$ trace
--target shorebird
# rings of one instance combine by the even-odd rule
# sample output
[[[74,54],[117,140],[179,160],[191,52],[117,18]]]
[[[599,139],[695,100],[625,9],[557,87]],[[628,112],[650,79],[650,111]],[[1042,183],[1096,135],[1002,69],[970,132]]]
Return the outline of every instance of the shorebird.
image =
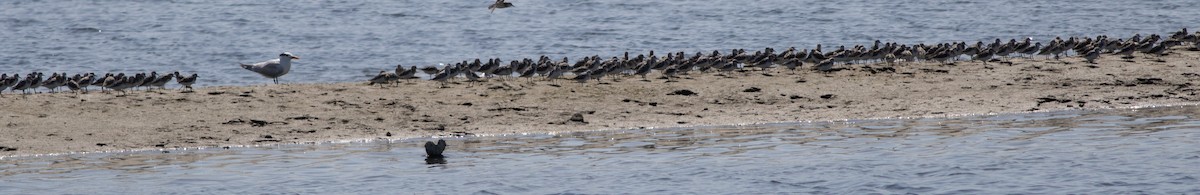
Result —
[[[582,83],[586,83],[591,77],[591,71],[587,71],[589,72],[585,72],[578,74],[573,78],[572,79],[577,82]]]
[[[420,77],[415,76],[418,70],[415,65],[410,67],[412,68],[396,73],[400,80],[401,79],[406,79],[404,80],[411,79],[415,79]],[[397,71],[403,70],[402,66],[401,68],[398,64]]]
[[[87,86],[92,85],[95,80],[95,74],[93,73],[89,73],[85,74],[80,78],[75,80],[79,86],[86,94],[87,90]]]
[[[278,84],[278,78],[286,74],[290,71],[292,59],[300,59],[299,57],[287,52],[285,52],[279,55],[279,59],[275,59],[251,64],[239,64],[243,68],[252,71],[273,80],[275,84]]]
[[[589,77],[596,80],[599,83],[603,83],[601,80],[602,78],[611,74],[622,72],[618,70],[622,69],[621,66],[614,65],[607,68],[601,69],[595,71],[589,72]],[[617,77],[612,77],[615,82],[616,78]]]
[[[17,76],[15,75],[11,77],[7,76],[7,74],[4,74],[0,75],[0,95],[2,95],[3,91],[7,88],[17,84]]]
[[[1151,54],[1155,55],[1162,56],[1167,48],[1174,43],[1170,43],[1165,41],[1163,42],[1158,44],[1145,52],[1147,54]]]
[[[63,73],[59,73],[59,78],[55,79],[53,83],[49,83],[53,86],[51,87],[46,87],[48,88],[52,88],[56,89],[59,87],[65,86],[66,84],[70,79],[65,72],[61,72]]]
[[[1057,56],[1057,53],[1054,53],[1059,49],[1061,42],[1051,41],[1050,43],[1040,49],[1038,53],[1034,54],[1037,55],[1053,55]]]
[[[565,71],[562,67],[562,66],[555,65],[551,71],[546,76],[547,79],[555,83],[557,79],[563,75]]]
[[[488,8],[490,11],[490,13],[494,13],[494,10],[497,9],[502,9],[504,8],[513,7],[513,4],[511,3],[506,2],[506,0],[496,0],[495,3],[491,4]]]
[[[433,75],[438,74],[441,70],[434,66],[427,66],[425,67],[419,69],[419,70],[424,73],[428,75]]]
[[[1096,49],[1092,49],[1090,52],[1086,53],[1085,58],[1088,63],[1096,64],[1095,60],[1099,57],[1101,48],[1094,48]]]
[[[147,82],[147,77],[145,73],[137,73],[131,78],[126,77],[125,84],[128,85],[128,88],[135,88],[140,86],[144,83]]]
[[[23,94],[27,94],[25,89],[29,89],[32,82],[31,78],[27,77],[27,78],[16,82],[16,84],[12,86],[12,87],[11,91],[15,91],[20,90]]]
[[[143,89],[148,88],[153,84],[155,80],[157,80],[159,76],[158,75],[156,71],[152,71],[150,75],[145,77],[139,85],[135,86],[136,87],[142,87]]]
[[[171,81],[175,78],[174,75],[170,74],[164,74],[160,77],[156,78],[152,77],[146,79],[153,79],[148,82],[147,81],[149,87],[157,87],[161,89],[165,89],[165,85]]]
[[[698,64],[693,61],[690,60],[686,61],[680,62],[679,61],[680,65],[676,66],[679,72],[678,74],[683,75],[687,75],[689,71],[692,71],[695,67]]]
[[[773,65],[774,60],[773,59],[774,55],[765,55],[765,56],[758,60],[751,62],[752,66],[756,67],[761,68],[761,70],[765,72],[767,69],[772,67]]]
[[[811,69],[823,72],[829,72],[834,70],[833,67],[834,63],[833,63],[832,59],[828,59],[820,61],[816,66],[815,66]]]
[[[497,63],[492,59],[488,59],[488,63],[482,63],[482,65],[479,58],[474,60],[476,61],[472,64],[480,64],[478,69],[476,71],[486,74],[483,76],[486,76],[492,72],[497,68],[499,67],[499,63]]]
[[[77,92],[81,89],[79,84],[77,81],[73,80],[68,80],[65,84],[66,87],[73,92]]]
[[[783,64],[787,69],[789,69],[793,75],[794,73],[795,75],[795,71],[798,67],[802,66],[803,62],[801,62],[801,60],[794,58],[792,58],[788,60]]]
[[[59,87],[64,83],[65,79],[65,78],[61,76],[57,73],[52,73],[52,75],[48,78],[40,83],[40,87],[44,87],[50,90],[50,92],[55,92],[55,89]]]
[[[186,88],[190,91],[193,89],[191,85],[195,83],[198,77],[198,75],[194,73],[190,76],[186,77],[183,77],[179,72],[175,72],[172,74],[176,77],[176,81],[183,86],[180,88]]]
[[[121,93],[122,94],[117,96],[122,96],[127,93],[124,90],[136,85],[131,82],[133,80],[137,80],[133,77],[116,76],[111,82],[106,82],[106,87],[113,90]]]
[[[895,64],[896,62],[900,60],[900,58],[896,55],[892,53],[885,53],[882,58],[883,62],[885,62],[889,65]]]
[[[670,67],[668,68],[662,72],[663,77],[667,79],[667,82],[672,82],[672,80],[671,79],[675,77],[675,76],[678,72],[678,69],[675,67]]]
[[[1023,50],[1018,53],[1020,53],[1026,55],[1027,58],[1032,58],[1032,56],[1038,52],[1042,47],[1042,46],[1041,42],[1037,42],[1032,45],[1027,47]]]
[[[1123,60],[1124,59],[1131,59],[1134,57],[1132,56],[1136,50],[1137,46],[1137,44],[1127,44],[1127,45],[1123,47],[1119,50],[1113,53],[1117,55],[1122,55]]]
[[[444,70],[437,74],[433,76],[430,80],[437,81],[441,83],[441,88],[446,88],[445,84],[447,83],[450,78],[457,76],[457,72],[451,67],[446,67]]]
[[[988,61],[995,55],[995,51],[992,49],[985,49],[987,50],[982,50],[975,54],[972,58],[972,60],[978,60],[982,61],[986,66],[987,61]]]
[[[106,92],[107,87],[109,82],[110,82],[116,78],[114,78],[115,76],[111,73],[105,73],[105,75],[93,81],[91,85],[97,86],[101,88],[102,92]]]
[[[642,77],[642,81],[649,81],[646,79],[646,75],[652,71],[653,64],[645,64],[640,67],[637,70],[634,74]]]
[[[1183,29],[1174,33],[1170,36],[1169,35],[1169,39],[1177,39],[1175,40],[1181,39],[1188,35],[1189,35],[1187,28],[1183,28]]]
[[[482,78],[475,72],[470,70],[466,70],[461,73],[471,82],[476,82],[480,80]]]
[[[31,86],[32,87],[28,88],[36,91],[36,89],[45,85],[48,85],[52,83],[58,77],[56,73],[51,72],[53,73],[48,78],[42,79],[40,75],[33,80],[37,82],[31,82]],[[53,89],[51,89],[51,92],[53,92]]]
[[[27,89],[36,90],[36,88],[40,87],[43,80],[42,75],[43,77],[43,73],[39,72],[35,72],[30,74],[31,75],[26,77],[26,80],[30,80],[29,85],[28,83]]]
[[[402,65],[398,64],[394,70],[394,73],[399,77],[408,69],[405,69]]]
[[[723,65],[718,68],[719,73],[720,72],[726,72],[733,71],[739,68],[738,66],[738,62],[736,60],[732,59],[725,59]]]
[[[131,77],[126,77],[124,81],[123,80],[123,84],[128,85],[127,88],[135,88],[139,86],[141,86],[142,83],[146,82],[146,74],[144,73],[138,73]],[[124,87],[126,86],[121,86]]]
[[[522,73],[518,76],[522,78],[528,78],[526,79],[530,81],[528,82],[532,82],[532,78],[537,72],[537,68],[535,64],[534,67],[529,67],[522,72],[520,72]]]
[[[370,79],[368,85],[370,85],[381,84],[381,88],[383,84],[387,84],[395,81],[399,78],[398,77],[395,73],[386,71],[380,71],[376,76]]]

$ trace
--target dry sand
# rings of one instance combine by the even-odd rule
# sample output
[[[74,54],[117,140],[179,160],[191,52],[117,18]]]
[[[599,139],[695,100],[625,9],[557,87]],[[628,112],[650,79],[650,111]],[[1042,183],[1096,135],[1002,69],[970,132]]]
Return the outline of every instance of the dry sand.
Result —
[[[748,71],[721,76],[716,73],[693,73],[676,80],[627,78],[582,84],[563,80],[556,81],[513,79],[470,83],[461,81],[442,89],[434,81],[414,81],[386,88],[359,83],[303,84],[197,88],[193,94],[172,90],[135,91],[124,97],[94,91],[87,94],[60,93],[27,95],[5,94],[0,100],[0,156],[140,149],[204,147],[284,143],[305,143],[340,140],[576,131],[618,129],[874,118],[944,116],[1085,108],[1111,108],[1198,103],[1194,82],[1200,80],[1199,52],[1176,49],[1163,58],[1140,56],[1129,60],[1105,54],[1097,64],[1084,63],[1081,58],[1045,59],[1012,59],[1010,63],[958,62],[954,64],[922,63],[848,65],[841,71],[826,73],[810,71],[791,72],[779,67],[768,72]],[[696,94],[676,94],[685,90]],[[582,120],[572,120],[577,113]]]

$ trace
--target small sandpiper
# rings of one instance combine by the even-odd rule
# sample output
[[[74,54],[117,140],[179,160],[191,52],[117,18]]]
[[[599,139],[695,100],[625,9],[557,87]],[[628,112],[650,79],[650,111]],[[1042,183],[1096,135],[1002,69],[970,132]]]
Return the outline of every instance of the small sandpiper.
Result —
[[[412,68],[405,70],[404,70],[402,66],[398,65],[397,66],[397,71],[402,71],[397,73],[397,76],[399,76],[399,79],[406,79],[404,80],[420,78],[416,76],[418,70],[415,65],[410,67]]]
[[[56,89],[61,86],[65,84],[66,79],[66,75],[61,75],[57,73],[52,73],[52,74],[49,79],[44,80],[41,84],[42,87],[47,88],[51,92],[55,92]]]
[[[130,81],[137,80],[133,77],[117,76],[112,80],[105,83],[107,88],[111,89],[120,93],[118,96],[123,96],[128,93],[124,90],[129,88],[133,86]]]
[[[25,77],[27,78],[16,82],[17,83],[13,85],[11,91],[15,91],[19,90],[24,94],[28,94],[25,90],[30,88],[32,82],[31,78],[27,77]]]
[[[394,72],[397,76],[401,76],[406,70],[402,65],[398,64],[394,70]]]
[[[450,78],[457,76],[457,74],[456,69],[455,71],[453,67],[446,67],[444,70],[437,74],[433,76],[430,80],[437,81],[441,83],[441,88],[446,88],[446,84]]]
[[[194,73],[190,76],[186,77],[182,76],[179,72],[175,72],[172,74],[176,77],[176,81],[183,86],[180,88],[187,88],[189,92],[193,90],[192,86],[196,81],[198,77],[198,75]]]
[[[151,87],[157,87],[161,89],[165,89],[165,85],[171,81],[175,78],[174,75],[170,74],[163,74],[161,77],[155,78],[149,82],[148,86]]]
[[[85,93],[88,92],[87,87],[90,85],[92,85],[96,78],[94,73],[88,73],[76,80],[77,83],[82,89]]]
[[[434,66],[427,66],[425,67],[419,69],[419,70],[424,73],[428,75],[434,75],[440,72],[441,70]]]
[[[591,71],[587,71],[589,72],[584,72],[577,74],[576,75],[573,79],[575,81],[581,83],[586,83],[591,77]]]
[[[148,76],[137,86],[135,87],[142,87],[143,89],[150,88],[154,82],[155,81],[159,78],[159,76],[156,71],[152,71],[150,75]]]
[[[1099,58],[1101,48],[1098,47],[1093,49],[1085,55],[1086,62],[1094,64],[1096,64],[1095,60]]]
[[[30,74],[30,75],[26,77],[26,80],[30,80],[29,85],[28,83],[27,89],[36,90],[36,88],[40,87],[43,80],[43,76],[44,74],[40,72],[35,72]]]
[[[75,80],[68,80],[65,84],[66,87],[73,92],[77,92],[81,89],[79,83]]]
[[[17,84],[17,76],[15,75],[11,77],[8,77],[7,74],[2,74],[4,75],[0,75],[0,95],[2,95],[3,91],[7,88]]]
[[[370,79],[368,85],[371,85],[380,84],[381,88],[383,85],[381,84],[389,84],[397,80],[398,76],[393,72],[385,71],[380,71],[376,76]]]
[[[563,75],[565,71],[562,67],[562,66],[555,65],[553,68],[546,77],[549,80],[553,82],[557,81],[555,80],[557,79]]]

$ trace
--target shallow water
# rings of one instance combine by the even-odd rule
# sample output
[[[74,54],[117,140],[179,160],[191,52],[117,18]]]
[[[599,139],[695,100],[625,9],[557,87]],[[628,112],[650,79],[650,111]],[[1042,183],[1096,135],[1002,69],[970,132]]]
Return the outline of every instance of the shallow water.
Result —
[[[380,0],[340,1],[145,0],[91,1],[87,0],[35,1],[0,1],[0,73],[53,72],[169,72],[200,73],[199,86],[264,84],[271,81],[239,68],[236,63],[250,63],[274,58],[284,50],[303,57],[283,82],[328,82],[365,81],[380,70],[389,70],[397,64],[424,66],[480,58],[499,58],[509,60],[547,55],[556,60],[595,55],[607,57],[629,52],[639,55],[648,51],[693,53],[742,48],[757,50],[767,47],[785,48],[791,46],[802,48],[872,43],[875,39],[909,44],[1025,38],[1046,41],[1055,36],[1093,36],[1103,34],[1125,38],[1135,33],[1170,33],[1184,27],[1198,27],[1200,4],[1187,0],[1129,1],[1048,1],[1026,0],[988,1],[934,0],[882,2],[872,1],[751,0],[743,1],[672,0],[651,1],[584,0],[576,1],[542,0],[514,0],[515,7],[490,13],[485,9],[490,0],[452,1]]]
[[[88,194],[96,192],[150,194],[191,193],[235,194],[280,193],[326,194],[331,193],[363,194],[368,193],[403,194],[413,193],[480,194],[606,193],[692,193],[715,194],[779,192],[790,193],[849,194],[884,193],[953,194],[1038,193],[1061,194],[1200,194],[1200,128],[1200,120],[1194,116],[1200,106],[1128,110],[1074,111],[951,118],[875,120],[726,127],[609,131],[481,137],[451,138],[445,164],[428,164],[419,145],[426,139],[337,144],[302,145],[161,152],[140,152],[12,158],[0,160],[0,194]]]

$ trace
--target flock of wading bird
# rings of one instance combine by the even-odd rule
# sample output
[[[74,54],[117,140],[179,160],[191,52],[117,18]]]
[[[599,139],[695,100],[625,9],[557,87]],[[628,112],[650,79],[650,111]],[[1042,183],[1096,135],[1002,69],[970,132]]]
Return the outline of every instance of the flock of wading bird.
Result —
[[[400,80],[419,79],[418,72],[429,75],[431,80],[440,82],[443,88],[453,79],[462,77],[471,82],[483,81],[490,78],[525,78],[532,82],[536,77],[556,81],[568,74],[575,75],[570,79],[584,84],[590,80],[600,81],[605,77],[611,77],[614,81],[622,77],[640,76],[643,81],[648,81],[646,76],[656,71],[669,82],[678,75],[684,75],[694,71],[702,73],[715,71],[722,75],[731,71],[741,71],[747,68],[759,68],[764,71],[781,66],[794,72],[807,64],[810,70],[825,72],[840,70],[836,65],[852,64],[914,62],[927,61],[950,63],[965,59],[986,62],[1017,56],[1031,58],[1035,56],[1053,56],[1055,60],[1064,55],[1082,55],[1086,62],[1093,63],[1103,54],[1118,55],[1128,60],[1138,53],[1153,56],[1164,56],[1170,47],[1191,44],[1191,50],[1200,51],[1200,32],[1190,33],[1184,28],[1164,38],[1157,34],[1146,36],[1136,34],[1126,39],[1113,39],[1107,36],[1056,38],[1044,45],[1029,38],[1018,41],[1014,38],[1005,43],[999,39],[987,44],[980,41],[970,45],[964,42],[906,45],[876,41],[870,48],[859,44],[849,48],[842,46],[833,51],[823,52],[820,44],[814,49],[798,50],[793,47],[778,53],[771,47],[751,54],[742,49],[735,49],[724,56],[717,50],[707,55],[699,52],[689,57],[684,52],[670,53],[660,59],[652,50],[648,55],[639,55],[630,59],[628,52],[622,57],[612,57],[606,60],[596,56],[585,57],[571,64],[565,56],[560,62],[542,55],[537,61],[530,59],[514,60],[505,65],[501,59],[488,59],[486,63],[477,58],[472,62],[465,61],[441,68],[432,66],[421,68],[414,66],[408,68],[398,65],[394,71],[382,71],[370,80],[370,84],[394,84]],[[103,91],[110,89],[124,95],[127,89],[162,87],[173,80],[190,90],[198,75],[184,76],[177,72],[172,74],[138,73],[128,76],[123,73],[99,75],[92,73],[77,74],[70,76],[65,73],[53,73],[47,78],[43,79],[45,73],[33,72],[22,77],[18,74],[0,74],[0,95],[7,89],[25,94],[40,87],[48,88],[52,93],[62,87],[75,91],[87,92],[89,86],[98,86]],[[278,59],[251,64],[239,64],[243,68],[275,80],[291,71],[291,60],[300,58],[284,51]]]
[[[120,96],[127,95],[126,90],[140,87],[148,89],[158,88],[165,89],[165,84],[175,81],[190,92],[199,75],[194,73],[189,76],[185,76],[176,71],[172,74],[161,75],[153,71],[148,74],[143,73],[132,74],[128,76],[124,73],[108,73],[98,78],[95,73],[76,74],[68,77],[66,73],[53,73],[47,78],[43,79],[45,73],[33,72],[28,74],[22,79],[17,73],[10,76],[6,74],[0,74],[0,96],[6,88],[11,87],[11,91],[20,91],[24,94],[28,94],[28,91],[34,91],[40,87],[47,88],[51,93],[56,92],[57,88],[65,87],[74,92],[82,91],[86,94],[89,86],[99,86],[103,92],[109,89],[120,92]],[[300,58],[288,52],[284,52],[276,59],[250,64],[240,64],[241,67],[272,79],[278,84],[277,78],[289,72],[291,67],[291,60]]]
[[[28,91],[36,90],[40,87],[46,88],[51,92],[55,92],[60,88],[65,87],[73,92],[82,91],[86,93],[89,86],[93,86],[100,87],[102,91],[109,89],[119,92],[124,95],[127,89],[145,88],[147,89],[162,88],[173,80],[184,87],[182,88],[192,89],[191,85],[194,84],[198,76],[194,74],[187,76],[182,75],[178,72],[160,75],[156,72],[144,73],[138,73],[127,76],[125,73],[108,73],[99,77],[94,73],[89,73],[77,74],[70,76],[66,73],[52,73],[49,77],[45,77],[44,73],[40,72],[27,73],[23,79],[17,73],[10,76],[7,74],[0,74],[0,93],[7,88],[11,87],[11,91],[21,91],[22,94],[28,94]]]
[[[981,41],[971,44],[964,42],[906,45],[876,41],[871,47],[857,45],[850,48],[842,46],[832,51],[824,52],[819,44],[814,49],[798,50],[793,47],[778,53],[770,47],[750,54],[743,49],[735,49],[723,56],[718,50],[706,55],[700,52],[688,57],[684,52],[669,53],[664,57],[659,57],[652,51],[647,55],[640,55],[630,58],[628,52],[620,58],[614,56],[606,60],[597,56],[585,57],[572,64],[565,57],[559,62],[543,55],[536,61],[532,59],[513,60],[506,65],[499,59],[464,61],[440,69],[435,67],[418,68],[414,66],[406,68],[398,64],[394,72],[384,70],[369,80],[369,84],[388,84],[407,79],[418,79],[418,71],[430,75],[430,80],[441,82],[444,89],[446,83],[461,76],[471,83],[497,77],[501,79],[516,77],[530,79],[540,78],[555,81],[570,73],[576,82],[585,83],[591,80],[601,81],[603,77],[611,77],[614,81],[622,77],[640,76],[644,82],[647,75],[657,71],[668,82],[680,75],[695,71],[703,73],[715,71],[722,75],[726,72],[743,70],[747,68],[758,68],[765,70],[776,67],[785,67],[793,72],[805,66],[809,70],[826,72],[840,70],[836,65],[852,64],[914,62],[927,61],[947,63],[963,60],[989,62],[1018,56],[1029,58],[1036,56],[1051,56],[1055,59],[1068,55],[1082,55],[1086,62],[1093,63],[1103,54],[1118,55],[1125,59],[1132,59],[1135,54],[1140,53],[1149,56],[1162,56],[1172,46],[1190,46],[1192,50],[1200,51],[1200,32],[1190,33],[1185,28],[1164,38],[1157,34],[1144,36],[1137,34],[1125,39],[1114,39],[1107,36],[1056,38],[1044,45],[1029,38],[1019,41],[1014,39],[1004,42],[999,39],[987,44]]]

